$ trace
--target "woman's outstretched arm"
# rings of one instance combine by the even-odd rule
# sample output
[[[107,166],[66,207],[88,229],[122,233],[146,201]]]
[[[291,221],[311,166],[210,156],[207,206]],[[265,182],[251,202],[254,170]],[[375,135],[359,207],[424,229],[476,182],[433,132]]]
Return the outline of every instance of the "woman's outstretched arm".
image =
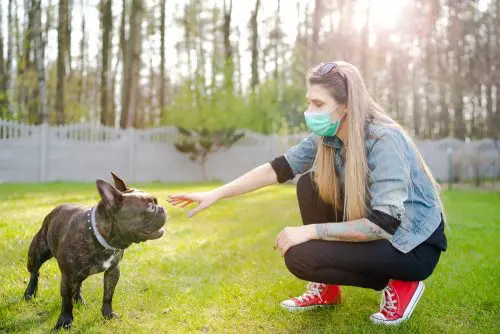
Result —
[[[221,199],[233,197],[254,191],[263,187],[278,183],[278,177],[270,162],[257,167],[234,180],[222,186],[207,192],[201,192],[177,194],[169,195],[168,202],[173,205],[176,206],[184,207],[194,202],[200,204],[187,215],[190,217],[207,208],[216,202]]]

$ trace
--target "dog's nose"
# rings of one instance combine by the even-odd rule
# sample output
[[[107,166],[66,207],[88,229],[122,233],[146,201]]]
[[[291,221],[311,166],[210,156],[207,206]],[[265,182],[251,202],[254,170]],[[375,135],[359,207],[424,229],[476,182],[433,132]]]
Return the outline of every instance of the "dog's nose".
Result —
[[[158,210],[160,213],[165,213],[165,214],[168,220],[168,213],[166,209],[164,207],[160,206],[159,205]]]

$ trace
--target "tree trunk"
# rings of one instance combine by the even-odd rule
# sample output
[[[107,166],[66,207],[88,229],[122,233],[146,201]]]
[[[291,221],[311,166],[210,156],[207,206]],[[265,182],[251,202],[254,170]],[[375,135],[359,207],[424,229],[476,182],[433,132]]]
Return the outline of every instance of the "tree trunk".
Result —
[[[197,66],[195,74],[195,82],[197,95],[199,101],[201,101],[201,97],[206,95],[206,88],[205,65],[206,59],[205,50],[203,44],[206,39],[205,36],[205,29],[204,22],[200,19],[196,19],[197,31],[197,62]],[[203,10],[199,2],[197,2],[196,13],[200,14],[199,13]]]
[[[401,88],[400,71],[400,64],[399,55],[395,53],[391,60],[391,78],[393,91],[391,94],[393,117],[395,117],[398,122],[403,122],[404,120],[403,114],[403,109],[401,105],[401,96],[400,92]]]
[[[315,0],[315,6],[313,15],[312,28],[313,29],[312,34],[312,64],[316,65],[319,60],[319,33],[321,25],[322,11],[322,0]]]
[[[237,46],[236,51],[236,56],[235,54],[236,60],[236,67],[235,71],[236,71],[237,80],[236,91],[239,96],[241,96],[243,92],[242,83],[242,73],[241,56],[239,52],[239,48]],[[239,25],[236,29],[236,34],[237,40],[241,40],[241,33]]]
[[[493,117],[492,122],[490,137],[491,138],[498,140],[500,139],[500,85],[497,85],[496,90],[496,111]]]
[[[17,52],[16,59],[22,61],[16,61],[17,81],[18,88],[17,97],[17,106],[16,106],[18,118],[27,121],[29,121],[24,113],[24,103],[23,105],[24,97],[23,99],[25,89],[24,84],[23,76],[22,74],[24,70],[23,53],[23,39],[21,36],[20,25],[19,21],[20,17],[19,12],[19,7],[16,0],[14,1],[15,7],[14,13],[15,29],[15,34],[16,40],[15,42],[16,46],[15,48]],[[14,116],[14,114],[11,115]]]
[[[258,51],[258,43],[259,39],[258,34],[258,15],[260,4],[260,0],[256,0],[254,9],[251,15],[251,20],[250,22],[251,30],[251,85],[252,93],[255,93],[255,87],[259,84],[258,61],[259,52]]]
[[[149,82],[148,99],[147,104],[144,109],[147,113],[145,111],[144,120],[144,128],[150,127],[156,123],[156,111],[157,109],[155,105],[156,90],[155,79],[155,69],[153,65],[152,55],[150,55],[149,68]]]
[[[28,70],[32,67],[31,56],[31,50],[33,39],[33,30],[34,6],[33,2],[29,1],[25,1],[25,7],[28,23],[27,21],[26,31],[24,31],[23,49],[22,60],[21,58],[22,64],[22,73]]]
[[[219,13],[216,1],[214,2],[214,6],[212,9],[212,25],[213,37],[212,46],[213,52],[212,50],[211,71],[211,79],[210,88],[211,92],[214,92],[216,87],[216,77],[220,70],[219,62],[220,54],[220,37],[219,32],[220,34],[219,23]],[[211,102],[213,105],[216,101],[212,98]]]
[[[304,40],[304,44],[305,56],[304,54],[305,62],[304,60],[306,69],[307,68],[313,63],[312,54],[310,43],[310,36],[309,31],[310,27],[309,12],[309,1],[307,1],[305,5],[304,22],[304,34],[303,32]]]
[[[139,93],[138,87],[139,81],[140,60],[141,48],[141,27],[143,12],[143,5],[142,0],[133,0],[130,16],[130,34],[129,39],[125,42],[127,51],[124,58],[122,100],[122,112],[120,124],[122,128],[134,127],[136,123],[136,117]]]
[[[53,17],[52,4],[52,0],[48,0],[47,6],[46,9],[46,20],[44,29],[45,31],[45,38],[47,39],[48,37],[49,31],[53,23]],[[46,45],[47,41],[47,40],[45,40],[44,42]]]
[[[419,104],[420,95],[418,91],[417,78],[417,73],[416,63],[412,71],[412,105],[413,119],[414,133],[416,137],[420,137],[421,133],[420,128],[420,124],[421,116],[419,108],[420,108],[420,102]]]
[[[279,50],[280,38],[281,40],[280,31],[280,0],[277,0],[277,9],[275,17],[275,41],[274,45],[275,61],[274,78],[276,82],[275,81],[276,86],[278,84],[279,68],[279,59],[280,55]]]
[[[477,114],[479,109],[480,111],[480,100],[478,94],[471,99],[471,103],[472,107],[471,114],[470,127],[471,129],[470,136],[472,139],[476,139],[480,138],[478,128],[477,119],[478,121]]]
[[[121,81],[122,85],[121,90],[121,98],[120,105],[121,109],[120,116],[120,128],[127,128],[128,112],[128,106],[127,95],[129,91],[130,78],[129,65],[129,58],[127,50],[127,47],[129,43],[125,35],[126,16],[127,10],[127,0],[122,0],[122,12],[120,30],[120,46],[122,57],[122,76]]]
[[[493,29],[487,29],[487,36],[485,36],[485,44],[484,49],[486,73],[488,77],[485,83],[486,87],[486,119],[487,121],[485,135],[489,137],[493,136],[493,102],[492,89],[494,84],[491,71],[492,67],[492,61],[491,56],[494,42]],[[493,21],[490,22],[493,23]]]
[[[425,66],[426,78],[427,82],[427,86],[425,89],[425,115],[426,113],[425,122],[426,127],[423,132],[424,139],[431,139],[434,135],[434,129],[435,127],[433,113],[431,115],[431,110],[435,110],[432,105],[430,96],[432,88],[436,87],[430,83],[434,80],[432,64],[433,59],[431,57],[432,50],[430,46],[431,42],[430,40],[430,36],[426,39]]]
[[[166,12],[166,0],[160,0],[160,82],[159,105],[159,111],[160,119],[162,118],[165,106],[165,96],[166,92],[165,87],[166,82],[165,67],[165,35],[166,15],[165,10]]]
[[[8,104],[7,85],[8,77],[9,73],[5,66],[4,54],[4,50],[3,48],[4,44],[3,35],[3,30],[0,30],[0,119],[5,117],[7,113],[8,109]],[[3,14],[3,10],[1,2],[0,4],[0,27],[3,27],[3,21],[2,23]]]
[[[66,2],[67,7],[66,14],[66,20],[65,24],[66,24],[65,50],[65,54],[66,60],[65,58],[66,70],[66,78],[68,79],[70,78],[72,73],[71,62],[71,17],[73,5],[73,0],[65,0]]]
[[[448,26],[448,41],[449,39],[452,54],[453,66],[452,71],[453,75],[452,88],[452,104],[454,111],[454,137],[460,139],[465,139],[466,135],[465,123],[463,109],[463,95],[464,91],[463,84],[463,49],[462,51],[464,40],[464,23],[459,16],[459,5],[453,0],[449,0],[450,16],[450,23]]]
[[[447,97],[447,90],[446,83],[448,75],[447,71],[448,65],[446,49],[444,50],[440,49],[439,43],[436,43],[436,53],[439,72],[438,76],[439,80],[438,87],[439,103],[440,107],[439,128],[439,138],[445,138],[450,136],[450,115],[446,97]]]
[[[102,50],[101,79],[100,77],[101,85],[101,124],[108,126],[112,126],[114,124],[114,120],[111,116],[110,107],[110,100],[114,99],[110,92],[111,88],[110,81],[110,66],[111,60],[109,56],[111,49],[112,18],[112,0],[103,0],[101,3],[101,18],[102,40]]]
[[[13,71],[12,67],[13,61],[14,41],[13,39],[15,34],[13,25],[14,25],[12,14],[14,2],[14,0],[9,0],[8,7],[8,12],[7,21],[8,27],[7,34],[8,32],[7,43],[7,59],[6,64],[7,80],[6,89],[7,97],[10,102],[10,97],[13,92],[12,90],[13,86]],[[14,113],[13,104],[8,102],[7,117],[11,117]]]
[[[494,26],[495,28],[494,32],[495,40],[496,41],[493,46],[495,53],[493,54],[497,55],[496,60],[495,66],[496,82],[495,80],[496,88],[496,109],[495,113],[492,118],[492,128],[490,134],[491,138],[495,139],[495,144],[498,151],[497,141],[500,140],[500,60],[497,58],[500,53],[500,4],[497,0],[495,3],[496,11],[495,22]]]
[[[78,84],[77,99],[80,106],[83,106],[84,102],[83,95],[84,97],[84,81],[86,76],[84,75],[85,71],[85,61],[86,39],[86,22],[84,13],[84,0],[80,0],[81,2],[81,8],[82,24],[81,22],[82,37],[80,41],[80,73],[78,77]]]
[[[232,94],[234,87],[234,80],[233,76],[234,70],[233,49],[230,41],[231,29],[232,0],[229,0],[229,7],[226,6],[226,0],[224,0],[224,20],[223,24],[224,46],[224,57],[225,61],[224,72],[224,86],[228,93]]]
[[[29,75],[34,72],[34,68],[32,59],[33,35],[34,5],[33,1],[26,1],[24,5],[27,16],[27,25],[24,32],[23,51],[21,62],[19,65],[19,76],[21,79],[20,105],[27,111],[27,118],[29,123],[38,123],[38,111],[35,104],[29,84]],[[25,79],[28,84],[25,86]]]
[[[457,67],[457,71],[455,74],[453,95],[454,117],[455,115],[454,126],[454,133],[456,138],[464,140],[467,134],[464,117],[464,111],[463,113],[464,105],[463,101],[462,64],[461,54],[459,51],[457,46],[455,57]]]
[[[33,34],[34,32],[35,48],[35,56],[38,84],[38,99],[39,119],[41,123],[48,123],[49,119],[48,111],[47,88],[46,89],[45,71],[44,52],[45,46],[42,35],[41,6],[41,0],[35,0],[34,4],[35,8]]]
[[[67,27],[68,23],[66,22],[68,17],[67,15],[68,9],[68,0],[60,0],[59,4],[58,27],[58,44],[57,67],[57,74],[56,97],[56,124],[64,124],[65,115],[64,114],[64,87],[66,76],[65,52],[67,44],[67,36],[66,35],[68,31]]]
[[[368,6],[366,12],[365,24],[364,25],[361,34],[362,34],[361,39],[361,63],[360,65],[361,75],[366,76],[368,75],[368,67],[367,63],[369,59],[368,51],[369,49],[369,37],[370,31],[369,27],[370,21],[370,17],[371,1],[368,1]]]
[[[188,68],[188,72],[187,85],[189,86],[189,90],[191,94],[191,107],[195,108],[199,105],[199,101],[197,99],[197,95],[193,94],[193,87],[192,87],[194,80],[191,52],[193,41],[192,34],[190,24],[191,26],[191,18],[189,6],[187,3],[184,7],[184,16],[182,20],[184,31],[184,45],[187,56]]]

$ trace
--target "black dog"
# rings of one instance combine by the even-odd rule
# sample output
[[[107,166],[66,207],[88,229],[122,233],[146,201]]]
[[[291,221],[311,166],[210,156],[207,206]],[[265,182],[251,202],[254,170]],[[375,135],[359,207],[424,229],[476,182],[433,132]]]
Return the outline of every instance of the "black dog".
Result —
[[[102,200],[94,207],[90,209],[78,205],[64,204],[57,207],[46,216],[41,228],[34,237],[29,248],[27,269],[31,274],[30,281],[24,295],[26,301],[36,295],[38,282],[39,270],[43,263],[53,257],[57,259],[62,275],[61,285],[62,309],[55,328],[69,328],[73,320],[73,302],[84,302],[81,292],[81,284],[88,276],[104,271],[104,295],[101,311],[103,316],[108,319],[115,317],[112,307],[112,297],[120,275],[119,264],[125,249],[133,243],[160,238],[164,232],[163,227],[167,219],[165,209],[157,204],[157,199],[145,192],[135,189],[129,189],[121,179],[112,173],[116,188],[104,180],[97,180],[96,185]]]

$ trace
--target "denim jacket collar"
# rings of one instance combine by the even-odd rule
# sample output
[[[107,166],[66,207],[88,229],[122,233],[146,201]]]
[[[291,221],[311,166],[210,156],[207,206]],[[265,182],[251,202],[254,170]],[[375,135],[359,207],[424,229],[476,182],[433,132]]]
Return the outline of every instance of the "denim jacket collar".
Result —
[[[336,135],[334,136],[329,136],[323,137],[323,143],[327,145],[336,149],[342,149],[344,145],[343,144],[342,140],[340,140]]]

